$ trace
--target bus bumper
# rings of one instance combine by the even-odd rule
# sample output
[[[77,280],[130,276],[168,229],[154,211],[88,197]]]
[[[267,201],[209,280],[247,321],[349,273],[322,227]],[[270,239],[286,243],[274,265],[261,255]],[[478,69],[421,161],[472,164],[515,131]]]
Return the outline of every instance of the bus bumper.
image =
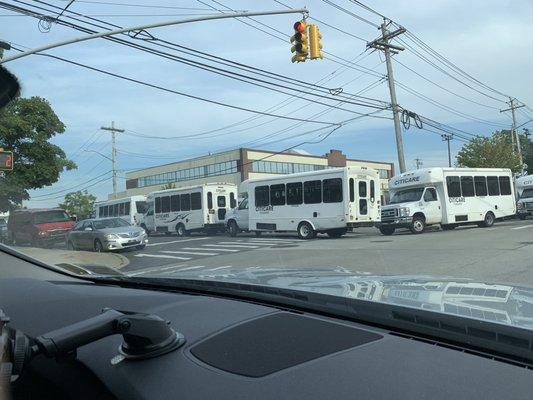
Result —
[[[379,222],[378,222],[374,225],[378,228],[384,226],[388,226],[396,228],[407,228],[411,226],[412,222],[412,218],[413,217],[410,216],[406,217],[398,217],[390,220],[386,220]]]
[[[347,227],[348,229],[352,229],[360,227],[371,227],[376,226],[377,222],[375,221],[361,221],[359,222],[349,222],[347,223]]]

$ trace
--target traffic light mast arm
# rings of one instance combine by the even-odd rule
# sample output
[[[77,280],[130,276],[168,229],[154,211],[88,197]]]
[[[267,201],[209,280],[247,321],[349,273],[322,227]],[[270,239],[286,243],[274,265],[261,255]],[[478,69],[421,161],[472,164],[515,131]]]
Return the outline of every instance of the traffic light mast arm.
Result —
[[[259,16],[287,14],[293,14],[295,13],[307,15],[309,10],[303,8],[301,9],[278,10],[266,11],[247,12],[235,13],[229,13],[208,15],[185,19],[146,24],[140,25],[108,31],[99,32],[45,45],[16,54],[12,56],[0,59],[0,65],[10,61],[57,47],[103,37],[111,36],[123,33],[135,31],[141,31],[146,29],[196,22],[221,19],[244,17]]]

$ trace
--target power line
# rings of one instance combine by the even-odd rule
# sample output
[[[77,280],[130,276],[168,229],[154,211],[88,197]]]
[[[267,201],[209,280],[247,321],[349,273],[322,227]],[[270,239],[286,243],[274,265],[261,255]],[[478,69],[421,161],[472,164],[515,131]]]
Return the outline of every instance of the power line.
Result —
[[[112,172],[110,170],[106,172],[93,178],[79,184],[73,186],[69,188],[41,195],[33,196],[32,195],[32,199],[37,198],[47,197],[53,195],[61,193],[64,193],[84,185],[95,180],[104,176]]]
[[[348,0],[355,4],[368,11],[384,19],[389,19],[382,14],[376,11],[368,6],[364,4],[359,1],[355,0]]]
[[[329,5],[358,20],[366,23],[376,28],[379,28],[379,25],[376,24],[367,19],[360,16],[348,10],[343,7],[336,4],[329,0],[321,0],[325,3]]]
[[[167,5],[150,5],[127,3],[123,3],[100,1],[76,0],[76,3],[94,4],[103,5],[108,5],[128,7],[141,8],[146,8],[169,9],[182,10],[201,11],[210,11],[210,9],[194,7],[169,6]]]

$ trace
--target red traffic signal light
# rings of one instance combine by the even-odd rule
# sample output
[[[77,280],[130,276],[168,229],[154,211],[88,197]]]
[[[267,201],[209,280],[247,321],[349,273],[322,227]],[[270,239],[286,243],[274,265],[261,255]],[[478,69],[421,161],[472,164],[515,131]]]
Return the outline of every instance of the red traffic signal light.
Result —
[[[306,29],[306,25],[303,21],[299,21],[294,24],[294,29],[295,31],[300,33],[305,31]]]

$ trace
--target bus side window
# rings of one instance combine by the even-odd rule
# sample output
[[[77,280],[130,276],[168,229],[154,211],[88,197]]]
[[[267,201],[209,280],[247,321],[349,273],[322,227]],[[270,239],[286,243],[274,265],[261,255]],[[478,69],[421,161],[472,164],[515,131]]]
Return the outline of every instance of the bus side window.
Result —
[[[500,190],[499,186],[498,177],[496,176],[488,176],[487,179],[488,188],[488,192],[490,196],[496,196],[500,195]]]
[[[130,215],[131,208],[131,204],[130,202],[126,202],[125,204],[124,202],[125,210],[125,215]]]
[[[170,207],[172,212],[180,211],[180,196],[178,195],[172,195],[171,198],[171,205]]]
[[[213,197],[212,192],[208,192],[207,195],[207,208],[209,209],[213,209]]]
[[[257,186],[255,189],[255,206],[258,207],[266,206],[270,205],[269,191],[269,187],[267,186]]]
[[[314,181],[308,181],[304,182],[304,204],[316,204],[321,203],[322,197],[322,183],[319,179]]]
[[[125,203],[120,203],[119,206],[119,216],[121,216],[125,215]]]
[[[366,181],[359,181],[358,184],[359,197],[367,197],[367,185]]]
[[[355,179],[351,178],[349,180],[349,190],[350,202],[354,202],[355,200],[355,195],[354,180]]]
[[[342,202],[343,195],[342,192],[342,178],[335,178],[331,179],[323,179],[323,203],[329,203]]]
[[[286,199],[287,205],[297,205],[302,204],[303,199],[302,192],[302,183],[300,182],[294,182],[292,183],[287,183],[286,188]]]
[[[374,202],[375,200],[375,182],[376,181],[372,180],[370,182],[370,198],[371,202]]]
[[[484,176],[476,176],[474,177],[475,191],[475,195],[478,196],[486,196],[487,194],[487,184],[486,177]]]
[[[231,192],[230,193],[230,207],[231,209],[235,208],[237,204],[236,203],[235,193]]]
[[[160,197],[156,197],[155,200],[155,212],[156,214],[161,213],[161,199]]]
[[[285,185],[283,184],[276,184],[270,186],[270,193],[271,205],[285,205]]]
[[[184,211],[189,211],[190,209],[190,194],[183,194],[180,196],[180,200],[181,210]]]
[[[511,190],[510,179],[508,176],[501,176],[499,177],[500,191],[501,195],[509,195],[511,194]]]
[[[194,210],[198,210],[202,208],[201,203],[201,194],[200,192],[196,192],[191,194],[191,209]]]
[[[448,195],[450,197],[461,197],[461,193],[460,178],[457,176],[447,176],[446,179]]]
[[[118,203],[113,205],[113,216],[116,217],[119,215],[119,205]]]
[[[161,208],[163,213],[167,213],[170,212],[170,196],[165,196],[161,198]]]
[[[460,178],[461,182],[461,187],[462,195],[465,197],[473,197],[474,195],[474,187],[473,178],[470,176],[463,176]]]

